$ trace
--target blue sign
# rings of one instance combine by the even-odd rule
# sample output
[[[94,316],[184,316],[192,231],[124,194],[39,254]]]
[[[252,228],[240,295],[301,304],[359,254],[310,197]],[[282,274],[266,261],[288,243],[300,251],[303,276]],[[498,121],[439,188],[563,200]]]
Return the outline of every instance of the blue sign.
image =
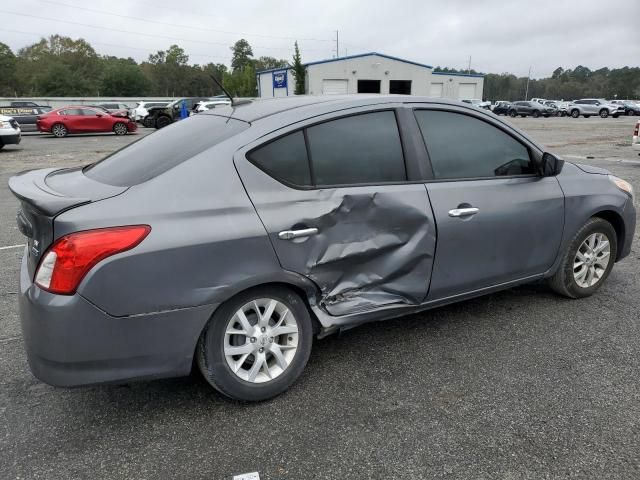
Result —
[[[272,72],[273,86],[274,90],[276,88],[287,88],[287,71],[285,70],[281,70],[283,71],[278,71]]]

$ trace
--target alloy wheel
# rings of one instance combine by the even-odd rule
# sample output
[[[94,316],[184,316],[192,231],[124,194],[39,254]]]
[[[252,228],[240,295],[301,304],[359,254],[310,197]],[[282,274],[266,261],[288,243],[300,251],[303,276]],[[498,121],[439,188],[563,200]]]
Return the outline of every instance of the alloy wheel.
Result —
[[[224,355],[228,366],[234,374],[243,380],[253,383],[262,383],[270,381],[276,378],[286,371],[293,359],[298,348],[298,323],[292,312],[282,303],[277,300],[269,298],[259,298],[246,304],[236,311],[226,326],[223,343]]]
[[[61,124],[57,124],[53,126],[52,131],[53,135],[59,138],[63,137],[67,135],[67,130],[65,126]]]
[[[573,273],[576,284],[582,288],[590,288],[597,284],[602,278],[606,271],[610,261],[610,242],[607,236],[603,233],[596,232],[589,235],[581,244],[576,253],[573,264]]]
[[[121,123],[117,123],[114,127],[114,131],[116,135],[125,135],[127,132],[127,128],[125,124]]]

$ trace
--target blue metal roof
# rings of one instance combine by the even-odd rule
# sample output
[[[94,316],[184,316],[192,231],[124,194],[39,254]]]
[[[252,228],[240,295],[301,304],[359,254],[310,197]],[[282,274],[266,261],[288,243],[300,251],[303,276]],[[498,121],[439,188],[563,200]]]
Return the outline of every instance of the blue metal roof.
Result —
[[[377,56],[410,64],[430,69],[434,68],[430,65],[424,64],[388,55],[376,52],[370,52],[366,53],[341,57],[329,59],[306,63],[304,65],[305,67],[327,63],[335,62],[370,56]],[[283,68],[264,70],[255,72],[259,74],[267,73],[280,70],[290,69],[293,67],[283,67]]]
[[[482,74],[465,74],[461,73],[441,72],[432,72],[433,75],[442,75],[453,76],[474,77],[484,77],[484,75]]]

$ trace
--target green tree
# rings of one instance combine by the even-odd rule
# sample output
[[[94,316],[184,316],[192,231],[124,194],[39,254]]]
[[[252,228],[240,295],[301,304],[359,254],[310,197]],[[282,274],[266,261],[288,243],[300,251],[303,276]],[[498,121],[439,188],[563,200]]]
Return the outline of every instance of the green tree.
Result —
[[[8,45],[0,42],[0,95],[7,96],[16,95],[16,67],[17,61],[16,57]]]
[[[293,74],[295,78],[295,88],[294,93],[297,95],[301,95],[305,94],[306,89],[305,82],[306,70],[302,62],[298,44],[297,41],[294,44],[293,67]]]
[[[142,70],[133,59],[122,59],[114,57],[107,57],[103,59],[105,64],[103,77],[101,81],[100,90],[100,95],[117,96],[146,96],[150,95],[152,86],[151,82],[145,75]]]
[[[274,57],[266,56],[262,56],[252,62],[255,70],[257,71],[288,67],[289,65],[287,61],[283,59],[277,59]]]
[[[231,67],[233,72],[240,71],[246,67],[252,64],[253,51],[251,47],[248,42],[244,39],[240,39],[231,47],[232,53]]]

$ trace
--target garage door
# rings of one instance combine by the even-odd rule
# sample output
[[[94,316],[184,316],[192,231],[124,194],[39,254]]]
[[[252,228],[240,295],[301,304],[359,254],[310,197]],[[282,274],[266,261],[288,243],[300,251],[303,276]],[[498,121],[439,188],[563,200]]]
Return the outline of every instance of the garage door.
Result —
[[[458,96],[460,100],[467,99],[472,99],[476,98],[475,92],[476,90],[476,83],[460,83],[459,86]]]
[[[322,83],[322,94],[327,95],[334,95],[347,94],[348,90],[348,79],[325,79]]]
[[[428,96],[435,98],[442,98],[443,96],[443,83],[431,83],[430,90],[430,95]]]

